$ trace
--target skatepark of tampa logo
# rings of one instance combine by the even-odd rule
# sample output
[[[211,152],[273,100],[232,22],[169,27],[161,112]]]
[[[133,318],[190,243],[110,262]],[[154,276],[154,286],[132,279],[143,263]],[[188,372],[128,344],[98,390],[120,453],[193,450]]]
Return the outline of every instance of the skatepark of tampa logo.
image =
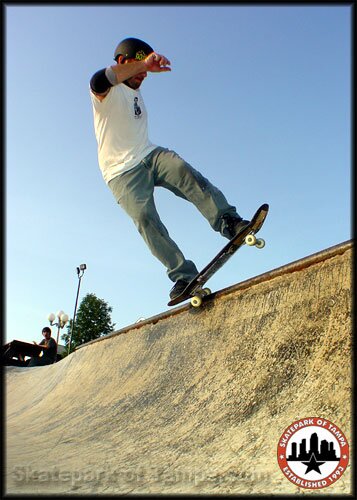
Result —
[[[280,438],[277,451],[278,463],[285,477],[298,487],[309,489],[320,489],[330,486],[338,480],[346,470],[349,459],[349,446],[346,438],[342,431],[333,423],[323,418],[312,417],[298,420],[285,429]]]

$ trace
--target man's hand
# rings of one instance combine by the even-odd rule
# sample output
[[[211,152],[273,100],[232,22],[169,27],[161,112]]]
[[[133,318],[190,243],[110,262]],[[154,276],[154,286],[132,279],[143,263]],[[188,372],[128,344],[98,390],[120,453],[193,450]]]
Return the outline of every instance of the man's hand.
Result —
[[[171,71],[171,68],[168,66],[171,64],[169,60],[164,56],[157,53],[153,52],[144,60],[147,72],[158,72]]]
[[[119,56],[118,63],[111,66],[111,68],[115,74],[116,78],[118,84],[128,80],[133,77],[140,74],[150,72],[164,72],[171,71],[170,62],[167,58],[154,52],[141,61],[133,60],[129,60],[125,61],[122,55]],[[102,95],[102,100],[104,97],[109,91]],[[123,64],[123,62],[128,62],[127,64]]]

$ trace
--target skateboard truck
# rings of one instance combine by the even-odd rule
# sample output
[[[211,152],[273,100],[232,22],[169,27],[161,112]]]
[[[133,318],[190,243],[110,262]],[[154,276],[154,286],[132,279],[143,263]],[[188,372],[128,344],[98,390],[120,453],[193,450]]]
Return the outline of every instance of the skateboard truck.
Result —
[[[200,290],[195,292],[195,293],[190,300],[191,305],[196,308],[201,307],[202,303],[204,297],[212,293],[210,289],[206,287]],[[246,244],[249,246],[256,246],[256,248],[261,249],[265,247],[265,240],[261,238],[256,238],[254,234],[251,233],[246,236],[244,242]],[[230,252],[233,254],[235,250]]]

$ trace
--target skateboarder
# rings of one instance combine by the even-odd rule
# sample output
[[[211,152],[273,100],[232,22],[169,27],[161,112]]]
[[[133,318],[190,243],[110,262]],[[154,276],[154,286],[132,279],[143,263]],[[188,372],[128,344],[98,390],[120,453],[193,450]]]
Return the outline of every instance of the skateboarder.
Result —
[[[213,185],[174,151],[153,144],[148,137],[147,112],[139,89],[148,72],[158,73],[171,71],[170,62],[166,57],[155,52],[152,47],[145,42],[136,38],[127,38],[120,42],[114,52],[115,64],[97,71],[90,80],[91,99],[93,109],[95,134],[98,144],[98,161],[104,179],[111,190],[117,202],[133,220],[139,232],[154,256],[159,259],[166,268],[168,276],[175,284],[169,293],[171,299],[178,296],[198,271],[194,263],[186,259],[176,243],[171,239],[156,210],[153,194],[155,186],[160,186],[170,190],[176,195],[194,204],[210,224],[213,229],[230,239],[248,223],[237,212],[235,207],[229,204],[222,192]]]

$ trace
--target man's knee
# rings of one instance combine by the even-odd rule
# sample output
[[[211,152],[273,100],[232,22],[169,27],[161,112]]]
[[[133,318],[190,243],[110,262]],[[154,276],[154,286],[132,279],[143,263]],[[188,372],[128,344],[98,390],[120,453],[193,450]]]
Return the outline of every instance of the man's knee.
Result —
[[[144,229],[151,225],[155,224],[157,218],[156,211],[154,210],[146,204],[144,205],[137,205],[133,211],[131,215],[135,223],[139,230]]]
[[[184,186],[188,192],[193,192],[200,191],[204,192],[208,188],[209,184],[206,178],[204,178],[200,172],[196,171],[191,165],[184,161],[183,161],[178,164],[177,171],[177,175],[180,180],[182,186]]]

